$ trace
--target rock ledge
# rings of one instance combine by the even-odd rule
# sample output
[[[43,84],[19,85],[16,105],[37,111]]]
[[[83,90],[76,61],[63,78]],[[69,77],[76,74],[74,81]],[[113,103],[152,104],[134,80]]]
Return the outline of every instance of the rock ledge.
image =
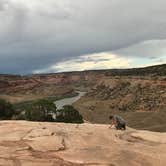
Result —
[[[119,166],[117,165],[126,166],[130,165],[135,166],[145,165],[148,166],[164,166],[166,162],[166,133],[158,133],[146,131],[142,131],[134,130],[129,128],[125,131],[118,131],[114,129],[108,129],[109,125],[89,124],[84,124],[80,125],[74,124],[29,122],[23,121],[0,121],[0,165],[7,166],[55,166],[88,165]]]

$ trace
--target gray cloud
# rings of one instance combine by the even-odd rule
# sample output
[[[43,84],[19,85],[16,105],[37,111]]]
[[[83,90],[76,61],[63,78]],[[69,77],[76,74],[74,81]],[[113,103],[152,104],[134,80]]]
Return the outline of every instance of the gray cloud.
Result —
[[[0,11],[4,11],[6,8],[8,4],[8,0],[1,0],[0,3]]]
[[[155,59],[159,57],[160,56],[166,56],[166,40],[151,40],[149,41],[144,41],[140,43],[135,44],[125,48],[120,49],[115,51],[114,53],[124,56],[133,57],[131,56],[142,57],[147,57],[151,59]]]
[[[34,70],[45,68],[50,66],[58,62],[82,55],[97,52],[109,51],[116,52],[122,56],[143,56],[152,57],[159,56],[165,44],[166,34],[166,22],[165,18],[166,12],[165,8],[166,4],[166,0],[151,1],[153,0],[123,0],[106,0],[102,1],[94,0],[87,1],[77,0],[59,0],[55,1],[51,0],[44,1],[38,0],[7,0],[9,1],[1,0],[0,3],[0,19],[2,20],[0,23],[0,73],[4,72],[25,73],[30,73]],[[146,45],[138,44],[151,40],[158,40],[160,44],[155,47],[155,55],[150,56],[156,42],[149,44],[147,49]],[[138,48],[134,48],[132,47],[136,44]]]

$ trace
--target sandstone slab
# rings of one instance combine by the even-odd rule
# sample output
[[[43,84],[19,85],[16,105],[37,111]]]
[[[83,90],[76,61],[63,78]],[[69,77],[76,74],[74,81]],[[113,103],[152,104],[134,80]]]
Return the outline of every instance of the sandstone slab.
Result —
[[[114,129],[109,129],[109,125],[89,124],[83,124],[79,125],[75,124],[53,123],[46,123],[19,121],[0,121],[0,165],[5,166],[43,166],[88,165],[119,166],[126,166],[130,165],[135,166],[165,166],[166,160],[166,133],[158,133],[146,131],[140,131],[128,128],[126,131],[118,131]]]

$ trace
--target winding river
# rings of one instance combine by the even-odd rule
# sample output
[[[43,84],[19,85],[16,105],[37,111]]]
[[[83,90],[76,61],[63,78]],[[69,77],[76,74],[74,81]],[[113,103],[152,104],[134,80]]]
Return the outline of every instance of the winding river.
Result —
[[[62,109],[64,105],[71,105],[78,100],[83,96],[87,93],[86,92],[76,91],[78,94],[77,96],[63,99],[55,101],[54,103],[56,104],[57,109]]]

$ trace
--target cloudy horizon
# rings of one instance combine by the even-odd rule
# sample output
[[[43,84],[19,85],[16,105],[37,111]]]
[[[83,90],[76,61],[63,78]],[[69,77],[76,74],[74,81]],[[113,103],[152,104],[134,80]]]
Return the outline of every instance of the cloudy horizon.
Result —
[[[45,73],[71,71],[77,71],[99,69],[124,68],[142,67],[166,63],[166,20],[165,18],[166,12],[165,8],[166,4],[166,0],[151,1],[153,0],[107,0],[103,1],[95,0],[90,0],[86,2],[81,0],[49,0],[45,1],[35,0],[0,0],[0,16],[1,20],[0,25],[0,73],[23,74]]]

